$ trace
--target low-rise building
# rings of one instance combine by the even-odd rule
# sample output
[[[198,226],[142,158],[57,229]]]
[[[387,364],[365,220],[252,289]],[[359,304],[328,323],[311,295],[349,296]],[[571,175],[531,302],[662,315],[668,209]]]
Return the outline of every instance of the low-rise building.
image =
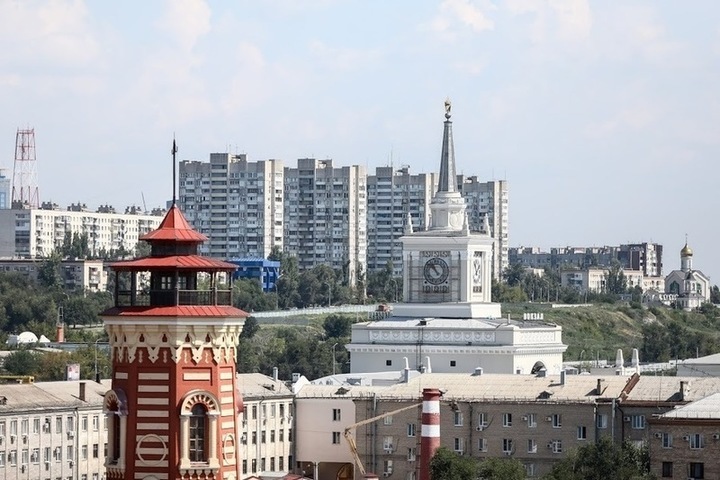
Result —
[[[720,464],[717,459],[720,442],[720,393],[716,393],[702,399],[666,412],[650,419],[650,432],[649,450],[651,462],[651,473],[658,478],[691,479],[707,479],[720,478]]]
[[[103,396],[110,386],[109,380],[99,383],[91,382],[63,381],[13,385],[3,385],[0,389],[0,478],[59,479],[99,480],[105,477],[105,459],[107,444],[107,427],[103,410]]]
[[[242,394],[244,403],[243,412],[240,416],[241,420],[240,454],[242,461],[242,479],[255,478],[262,475],[277,477],[284,473],[292,471],[294,463],[293,450],[293,406],[294,394],[281,380],[258,373],[237,374],[237,387]]]
[[[107,273],[104,269],[104,263],[100,260],[76,260],[68,259],[60,262],[61,279],[66,290],[70,290],[91,291],[95,292],[107,290]],[[43,260],[39,259],[6,259],[0,261],[0,271],[19,273],[33,280],[37,280],[39,268]]]

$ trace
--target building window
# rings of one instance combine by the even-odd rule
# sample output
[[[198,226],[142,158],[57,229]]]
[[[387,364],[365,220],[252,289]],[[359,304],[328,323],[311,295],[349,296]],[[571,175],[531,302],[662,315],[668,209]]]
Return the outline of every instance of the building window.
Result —
[[[180,443],[181,447],[179,468],[181,476],[188,474],[192,476],[200,469],[205,470],[206,476],[208,470],[216,475],[219,470],[219,462],[217,453],[218,433],[218,421],[220,414],[219,401],[208,391],[193,390],[186,395],[181,404],[180,415]]]
[[[528,439],[528,453],[533,453],[531,454],[537,453],[537,441],[534,439]]]
[[[503,427],[511,427],[512,425],[512,414],[510,413],[504,413],[502,418],[503,420]]]
[[[389,416],[384,417],[383,421],[384,425],[392,425],[393,421],[393,419],[392,415],[387,415]]]
[[[273,443],[274,443],[276,438],[276,434],[275,430],[271,430],[270,433],[270,442]]]
[[[693,449],[700,449],[704,448],[704,438],[702,434],[692,434],[689,439],[690,441],[690,448]]]
[[[278,434],[278,438],[279,442],[283,442],[284,440],[284,429],[279,429]]]
[[[478,451],[482,452],[486,452],[487,450],[487,439],[485,438],[479,438],[478,441]]]
[[[488,425],[488,418],[487,413],[483,412],[484,413],[478,413],[478,427],[481,429],[485,429]]]
[[[533,413],[531,413],[526,415],[527,424],[528,428],[536,428],[537,426],[537,415]]]
[[[284,471],[284,458],[285,457],[281,456],[279,457],[278,458],[278,467],[279,471]]]
[[[40,418],[37,418],[33,419],[33,434],[39,434],[40,432]]]
[[[341,410],[338,408],[334,408],[332,411],[332,415],[333,421],[340,421],[341,419]]]
[[[81,459],[83,460],[87,460],[88,458],[88,445],[82,445],[81,448]]]
[[[88,418],[85,414],[81,419],[81,431],[86,432],[88,429]]]
[[[673,463],[671,462],[662,462],[662,467],[661,476],[664,478],[672,478],[673,476]]]
[[[257,444],[257,432],[255,431],[254,430],[251,434],[251,443],[253,444]]]
[[[386,366],[392,366],[392,360],[386,360]]]
[[[252,412],[251,417],[253,420],[257,419],[257,405],[253,405],[251,411]]]
[[[253,458],[251,462],[251,466],[252,470],[250,470],[254,473],[257,472],[257,459],[255,458]]]
[[[555,440],[551,442],[551,445],[552,453],[557,454],[562,453],[563,449],[562,448],[562,441],[560,440]]]
[[[335,444],[340,444],[340,439],[341,435],[340,432],[332,432],[332,443]]]
[[[275,471],[275,457],[271,457],[270,460],[270,471],[273,472]]]
[[[99,459],[99,444],[95,443],[94,445],[93,443],[93,458],[97,459],[98,457]]]
[[[503,453],[508,454],[513,452],[513,440],[511,439],[503,439]]]
[[[645,416],[643,415],[634,415],[631,417],[631,421],[632,429],[644,429],[645,427]]]
[[[266,431],[264,430],[262,431],[261,432],[261,442],[262,444],[266,443]]]
[[[668,433],[662,433],[662,447],[665,448],[672,448],[673,443],[673,439],[672,434]]]
[[[456,411],[454,413],[454,425],[457,426],[462,426],[463,424],[463,416],[462,412]]]
[[[464,443],[465,439],[463,438],[456,438],[458,437],[454,438],[454,448],[455,452],[459,453],[463,453],[464,451]]]
[[[577,439],[579,440],[583,440],[587,439],[587,430],[585,426],[578,426],[577,429]]]
[[[553,428],[561,428],[562,426],[562,418],[561,414],[553,414],[552,417],[552,424]]]
[[[99,417],[98,415],[94,415],[92,419],[92,423],[93,431],[98,431],[99,429]]]
[[[607,427],[608,419],[607,414],[598,414],[597,416],[597,420],[596,425],[598,429],[606,429]]]
[[[393,460],[384,460],[383,465],[383,474],[387,476],[391,475],[393,471]]]
[[[704,479],[704,463],[694,462],[689,463],[689,470],[690,478],[695,479]]]
[[[535,463],[531,463],[529,464],[524,464],[526,473],[527,478],[528,477],[535,477],[536,473]]]
[[[451,360],[450,363],[450,367],[454,367],[456,366],[456,362],[455,360]]]
[[[416,426],[414,423],[411,423],[407,424],[407,436],[410,437],[415,437],[416,433]]]
[[[414,462],[416,459],[416,451],[415,447],[411,447],[407,449],[407,461],[410,462]]]
[[[189,458],[191,462],[206,462],[206,458],[205,446],[207,431],[207,424],[206,420],[207,414],[207,410],[203,404],[199,403],[192,406],[189,422]]]

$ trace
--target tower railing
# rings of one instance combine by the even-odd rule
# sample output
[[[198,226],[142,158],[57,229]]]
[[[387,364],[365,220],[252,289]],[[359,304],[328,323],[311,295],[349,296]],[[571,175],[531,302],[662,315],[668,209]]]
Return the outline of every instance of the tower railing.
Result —
[[[231,290],[227,289],[199,290],[165,290],[140,290],[136,291],[128,290],[118,290],[115,305],[119,307],[138,306],[232,306],[232,297]]]

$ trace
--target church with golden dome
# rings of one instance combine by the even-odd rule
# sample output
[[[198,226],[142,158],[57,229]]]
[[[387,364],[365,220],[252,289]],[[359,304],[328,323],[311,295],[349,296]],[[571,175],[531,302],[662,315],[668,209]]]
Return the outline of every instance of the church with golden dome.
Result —
[[[665,293],[676,295],[675,304],[677,308],[681,308],[688,311],[698,308],[703,304],[710,301],[710,293],[711,285],[709,277],[699,270],[695,270],[692,265],[693,251],[689,246],[686,238],[686,242],[680,253],[681,266],[680,270],[675,270],[669,273],[665,279]]]

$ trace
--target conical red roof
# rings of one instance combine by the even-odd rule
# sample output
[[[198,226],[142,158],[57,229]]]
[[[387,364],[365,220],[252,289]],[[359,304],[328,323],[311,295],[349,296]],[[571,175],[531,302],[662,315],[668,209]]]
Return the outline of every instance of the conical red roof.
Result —
[[[168,241],[191,242],[201,243],[209,239],[207,237],[193,229],[180,210],[177,205],[173,204],[158,228],[140,237],[140,240],[149,241]]]

